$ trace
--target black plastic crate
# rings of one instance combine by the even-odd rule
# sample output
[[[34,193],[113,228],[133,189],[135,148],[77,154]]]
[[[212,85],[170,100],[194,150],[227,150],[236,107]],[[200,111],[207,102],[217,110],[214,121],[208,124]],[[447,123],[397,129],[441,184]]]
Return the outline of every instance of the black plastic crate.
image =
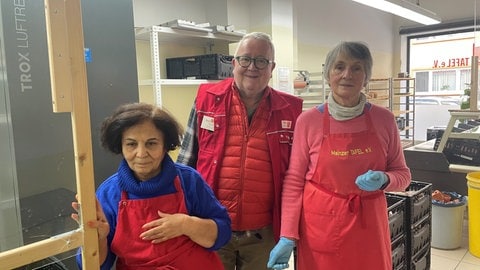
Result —
[[[406,222],[406,198],[390,194],[386,194],[388,215],[389,223],[390,234],[391,240],[395,239],[399,236],[405,234]]]
[[[431,265],[431,250],[429,246],[421,250],[417,255],[413,256],[411,261],[410,262],[409,267],[410,265],[410,270],[429,270]]]
[[[220,54],[208,54],[204,55],[199,55],[183,57],[171,58],[166,58],[167,79],[201,79],[220,80],[228,77],[232,77],[233,66],[232,63],[233,56]]]
[[[394,270],[401,269],[405,269],[406,267],[405,262],[407,258],[407,240],[405,235],[400,236],[396,238],[398,239],[393,240],[391,245],[392,251],[392,265]]]
[[[189,57],[166,58],[167,79],[177,79],[196,78],[200,78],[200,56],[188,56]]]
[[[167,75],[167,79],[184,79],[184,63],[178,59],[166,59],[166,65]]]
[[[406,198],[406,218],[407,226],[413,226],[425,217],[431,215],[431,210],[432,206],[431,202],[432,190],[432,184],[418,181],[411,181],[411,183],[405,192],[394,192],[386,193]]]
[[[430,249],[431,237],[431,210],[432,206],[431,204],[432,184],[413,180],[405,192],[390,192],[385,194],[398,196],[406,199],[405,232],[407,241],[406,250],[407,266],[410,270],[411,264],[413,258],[418,258],[418,253],[426,248]],[[424,261],[420,261],[416,264],[421,265]]]
[[[412,258],[417,256],[417,254],[427,247],[430,248],[431,240],[431,216],[427,216],[415,226],[411,228],[411,232],[407,236],[407,241],[409,241],[407,249],[407,255]]]
[[[201,62],[200,66],[201,70],[201,79],[206,79],[219,80],[224,79],[228,77],[232,77],[233,66],[232,64],[233,56],[229,55],[215,54],[207,55],[201,57]]]
[[[183,73],[184,78],[198,78],[201,74],[201,58],[199,57],[189,57],[183,60],[183,69],[184,75]]]

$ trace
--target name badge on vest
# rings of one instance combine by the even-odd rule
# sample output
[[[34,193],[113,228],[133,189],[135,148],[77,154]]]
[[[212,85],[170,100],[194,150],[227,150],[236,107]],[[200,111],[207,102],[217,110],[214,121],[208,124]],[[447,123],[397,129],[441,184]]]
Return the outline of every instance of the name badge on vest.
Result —
[[[283,129],[290,129],[292,124],[292,121],[286,120],[281,120],[281,124]]]
[[[202,128],[213,132],[214,130],[214,119],[213,117],[205,116],[202,118],[202,122],[200,127]]]

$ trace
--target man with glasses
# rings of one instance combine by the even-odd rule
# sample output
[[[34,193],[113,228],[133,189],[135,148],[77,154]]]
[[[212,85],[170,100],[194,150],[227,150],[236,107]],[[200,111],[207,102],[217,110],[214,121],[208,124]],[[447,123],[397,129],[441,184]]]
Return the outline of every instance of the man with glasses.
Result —
[[[204,84],[200,86],[188,122],[188,126],[177,161],[194,167],[202,174],[220,201],[228,210],[232,223],[232,237],[229,243],[218,251],[226,270],[249,270],[266,269],[269,253],[279,238],[280,212],[280,202],[283,178],[288,164],[296,119],[302,110],[302,100],[292,95],[275,90],[268,85],[275,66],[274,57],[274,46],[269,35],[257,31],[244,36],[239,43],[233,61],[233,78],[228,78],[217,83]]]

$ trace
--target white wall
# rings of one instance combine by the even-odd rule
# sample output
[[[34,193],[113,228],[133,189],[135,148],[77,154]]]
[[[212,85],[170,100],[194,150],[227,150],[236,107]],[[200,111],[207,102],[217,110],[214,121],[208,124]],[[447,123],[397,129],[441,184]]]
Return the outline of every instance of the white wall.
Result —
[[[177,19],[181,19],[201,23],[209,22],[213,25],[224,25],[229,24],[228,19],[230,15],[228,9],[230,5],[234,5],[241,16],[238,18],[248,22],[249,20],[248,12],[245,8],[247,1],[223,0],[177,0],[173,1],[169,0],[132,0],[134,7],[134,25],[137,27],[143,27],[152,25],[156,25]],[[246,25],[240,25],[243,27]]]
[[[295,9],[295,27],[298,45],[298,69],[305,69],[315,72],[321,71],[321,66],[328,51],[340,41],[362,41],[367,43],[371,49],[375,60],[373,71],[373,77],[388,77],[395,73],[392,60],[394,53],[394,47],[393,43],[395,34],[393,16],[351,1],[352,0],[326,0],[322,1],[312,0],[295,0],[296,5]]]
[[[392,38],[397,35],[400,27],[420,26],[410,21],[402,19],[349,0],[291,0],[296,9],[298,37],[303,43],[312,43],[331,46],[341,40],[363,40],[369,43],[374,50],[392,51],[392,44],[396,41]],[[185,19],[194,21],[199,23],[209,21],[217,24],[236,23],[241,28],[251,28],[250,21],[258,23],[262,20],[269,20],[269,14],[255,12],[264,10],[270,5],[275,5],[276,0],[178,0],[174,1],[166,0],[132,0],[134,7],[134,24],[139,27],[153,25],[176,19]],[[477,0],[417,0],[412,3],[420,2],[420,6],[434,12],[445,21],[455,21],[472,18],[478,13],[480,4],[476,4]]]
[[[298,38],[303,42],[331,46],[342,40],[365,40],[377,49],[392,51],[391,41],[393,21],[392,16],[372,9],[348,0],[292,0],[298,15],[297,22]],[[179,0],[175,1],[165,0],[132,0],[134,5],[134,23],[136,27],[140,27],[158,24],[176,19],[182,19],[194,21],[198,23],[207,22],[214,24],[235,24],[239,29],[254,28],[258,25],[271,24],[271,15],[267,13],[273,5],[278,5],[279,1],[263,0],[247,0],[243,1],[233,0]],[[219,22],[214,22],[218,17],[222,17]]]
[[[362,40],[370,44],[372,49],[386,51],[392,51],[392,39],[393,17],[386,13],[380,12],[349,0],[326,0],[322,1],[314,0],[296,0],[297,6],[298,39],[305,43],[310,43],[324,45],[329,47],[333,46],[342,40]]]
[[[374,75],[381,76],[387,76],[402,71],[405,63],[400,60],[405,49],[402,45],[398,33],[401,27],[412,27],[421,25],[368,7],[350,0],[291,0],[294,7],[293,22],[293,34],[299,45],[295,44],[293,50],[299,49],[293,53],[300,64],[293,68],[308,69],[320,69],[325,53],[335,44],[342,40],[360,40],[368,43],[373,52],[376,59],[381,59],[374,65]],[[181,0],[174,1],[165,0],[133,0],[135,26],[146,26],[158,24],[176,19],[184,19],[194,21],[198,23],[207,22],[214,24],[234,24],[237,29],[244,29],[248,31],[263,29],[272,21],[271,6],[277,5],[280,1],[270,0]],[[419,2],[420,6],[434,12],[445,21],[455,21],[473,18],[479,8],[476,4],[477,0],[411,0],[412,4]],[[375,74],[376,69],[380,74]]]
[[[278,67],[288,66],[294,69],[306,69],[312,72],[320,72],[326,54],[337,42],[345,40],[354,40],[363,41],[369,44],[374,58],[373,77],[378,78],[390,77],[404,70],[405,62],[401,60],[404,56],[406,46],[401,44],[399,32],[401,27],[416,27],[420,25],[387,13],[373,9],[350,0],[292,0],[292,13],[279,14],[274,12],[284,12],[288,0],[178,0],[174,1],[166,0],[132,0],[134,5],[134,23],[136,27],[153,25],[177,19],[182,19],[194,21],[198,23],[208,22],[221,25],[234,24],[236,29],[244,29],[248,31],[263,31],[275,33],[274,42],[282,45],[292,43],[291,52],[285,54],[294,59],[284,59],[278,55],[284,46],[277,45]],[[421,0],[419,5],[436,13],[446,22],[472,19],[478,8],[475,4],[476,0]],[[281,36],[288,32],[288,27],[292,27],[293,39],[286,39]],[[423,126],[417,130],[423,136]],[[418,122],[420,127],[423,120],[419,118]],[[283,15],[286,21],[281,21]]]
[[[203,1],[187,0],[166,1],[152,0],[132,0],[134,8],[134,27],[142,27],[156,25],[176,19],[183,19],[193,21],[197,23],[202,23],[206,21],[206,12],[204,6]]]

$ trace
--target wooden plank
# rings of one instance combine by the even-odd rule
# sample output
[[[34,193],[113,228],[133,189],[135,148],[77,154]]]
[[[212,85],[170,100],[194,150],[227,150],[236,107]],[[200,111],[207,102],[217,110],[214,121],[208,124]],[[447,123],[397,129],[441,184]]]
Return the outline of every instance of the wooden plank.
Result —
[[[82,243],[83,232],[77,230],[36,242],[25,246],[0,253],[0,261],[1,269],[11,269],[35,262],[45,258],[71,250],[79,247]]]
[[[82,207],[80,213],[84,220],[96,220],[95,196],[90,119],[86,73],[80,0],[45,0],[48,44],[51,72],[53,105],[56,112],[71,112],[74,148],[77,190]],[[99,270],[98,236],[97,230],[81,225],[79,229],[52,237],[44,240],[0,253],[0,263],[1,269],[12,269],[83,246],[83,269],[90,270]]]
[[[81,205],[80,214],[83,220],[96,220],[95,193],[93,167],[93,155],[91,137],[90,117],[84,51],[84,44],[80,0],[45,0],[47,32],[52,89],[52,96],[55,112],[71,112],[76,175],[77,191]],[[98,235],[97,230],[81,225],[79,229],[59,235],[25,246],[0,253],[0,264],[3,270],[19,267],[82,246],[83,250],[82,262],[84,270],[99,269]]]
[[[72,101],[71,97],[73,84],[71,73],[69,72],[71,64],[70,59],[70,53],[66,36],[68,35],[67,25],[65,20],[66,2],[62,1],[46,1],[46,11],[45,9],[46,20],[47,40],[49,51],[49,57],[51,86],[53,111],[56,112],[72,112]],[[55,74],[62,74],[62,76],[58,76]]]
[[[472,56],[471,65],[471,73],[470,94],[470,110],[478,110],[478,68],[479,60],[478,56]]]
[[[81,4],[80,0],[45,0],[48,1],[65,1],[66,5],[65,21],[67,22],[67,36],[71,61],[71,66],[70,70],[73,84],[72,103],[72,130],[73,134],[77,187],[77,191],[81,208],[82,224],[90,220],[96,220],[95,193],[93,166],[93,155],[91,137],[90,112],[89,110],[88,89],[84,50]],[[83,231],[83,254],[82,258],[83,268],[87,270],[93,269],[100,270],[99,263],[98,236],[97,230],[82,225]],[[62,76],[62,74],[56,74],[56,76]]]

